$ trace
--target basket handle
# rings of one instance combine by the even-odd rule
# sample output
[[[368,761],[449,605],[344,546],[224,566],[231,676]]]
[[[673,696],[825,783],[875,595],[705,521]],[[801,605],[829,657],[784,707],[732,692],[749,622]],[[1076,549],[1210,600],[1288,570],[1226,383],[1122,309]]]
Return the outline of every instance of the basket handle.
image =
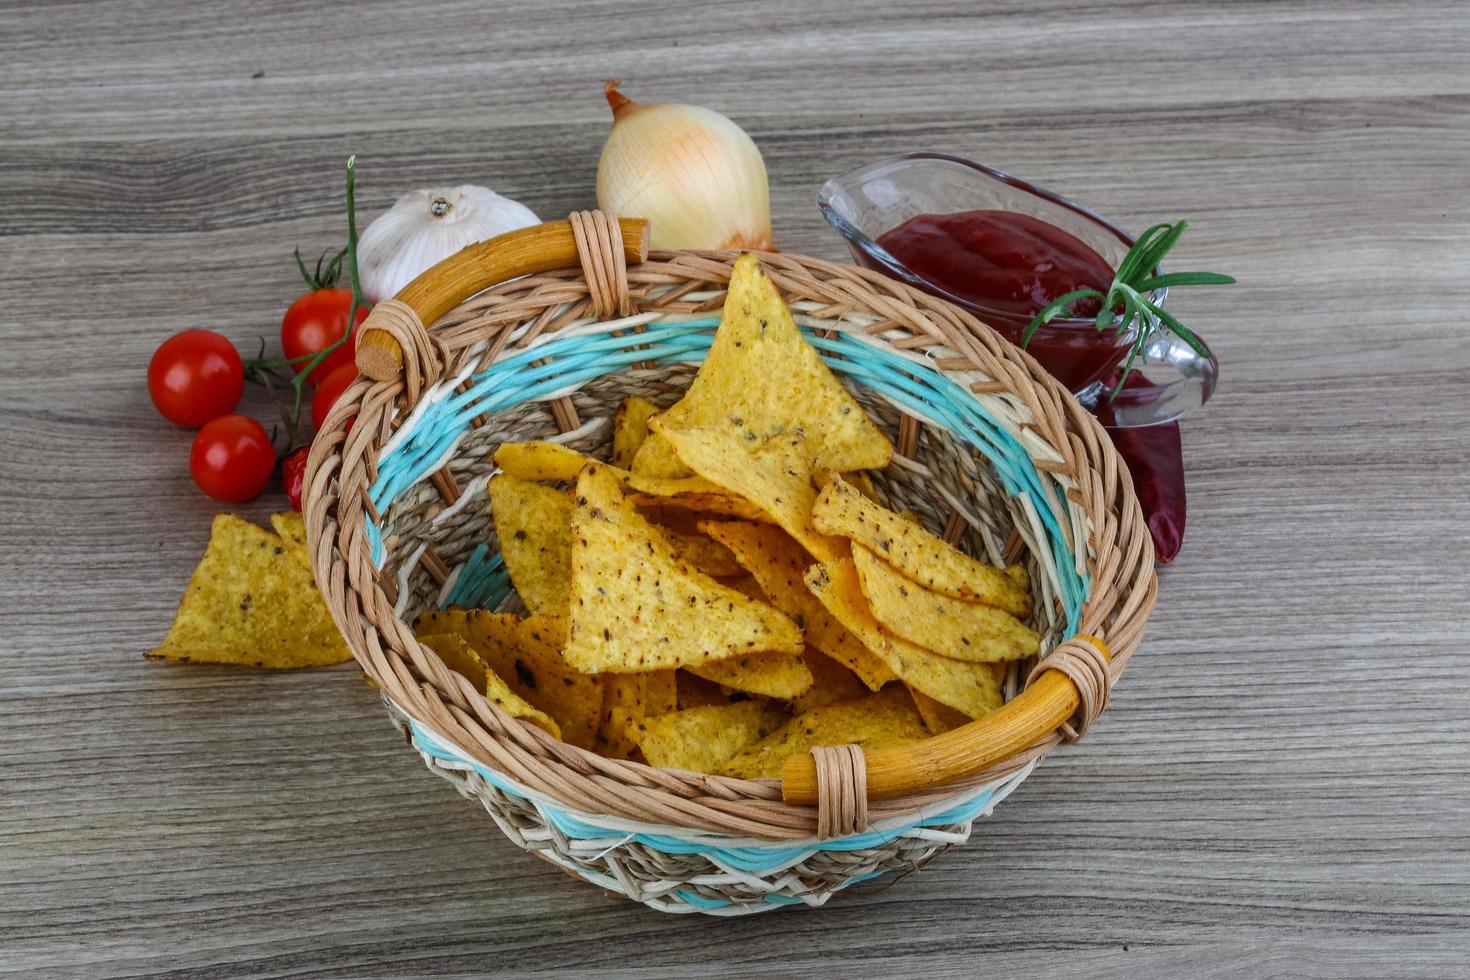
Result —
[[[577,240],[570,221],[563,220],[527,227],[469,246],[421,274],[400,291],[393,300],[410,308],[421,324],[432,324],[462,301],[488,287],[514,278],[577,265],[579,258]],[[394,314],[387,304],[378,304],[361,325],[356,351],[356,362],[359,372],[375,381],[389,381],[398,377],[404,366],[404,352],[397,338],[382,326]],[[645,262],[649,248],[649,223],[643,219],[618,219],[625,261],[632,263]]]
[[[1062,730],[1075,739],[1105,704],[1112,677],[1107,668],[1112,658],[1105,642],[1093,636],[1076,636],[1063,643],[1037,666],[1021,694],[988,716],[942,734],[908,745],[865,752],[866,799],[873,800],[897,797],[975,775]],[[832,788],[819,784],[816,759],[811,754],[794,754],[785,761],[782,782],[783,799],[787,804],[828,806],[832,802],[821,797]],[[1075,731],[1068,725],[1081,710]]]

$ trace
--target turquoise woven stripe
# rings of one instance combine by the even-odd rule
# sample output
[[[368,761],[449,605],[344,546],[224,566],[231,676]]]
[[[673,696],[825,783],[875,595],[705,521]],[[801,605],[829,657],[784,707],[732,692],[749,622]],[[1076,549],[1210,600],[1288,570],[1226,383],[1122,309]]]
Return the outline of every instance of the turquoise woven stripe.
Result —
[[[475,548],[462,566],[453,587],[440,604],[441,608],[456,606],[467,608],[495,608],[510,592],[509,576],[500,553],[491,554],[488,544],[482,542]]]
[[[605,334],[559,338],[528,351],[519,352],[471,377],[468,389],[428,405],[392,453],[380,461],[378,477],[369,494],[381,514],[400,493],[428,476],[449,454],[474,417],[546,397],[632,363],[682,361],[699,364],[709,352],[717,317],[650,326],[642,333],[617,337]],[[1076,562],[1061,525],[1064,506],[1051,482],[1040,474],[1023,445],[966,390],[936,369],[844,335],[824,337],[805,327],[802,331],[830,367],[877,391],[901,407],[934,420],[990,460],[1007,494],[1029,497],[1045,532],[1069,633],[1077,630],[1089,580],[1076,572]],[[379,531],[369,520],[367,530],[374,563],[381,565],[384,555]],[[486,586],[486,597],[496,596],[496,586]]]
[[[769,847],[716,847],[664,835],[637,833],[630,834],[591,823],[543,803],[541,809],[549,820],[567,837],[582,840],[603,840],[613,837],[625,838],[670,854],[698,854],[742,872],[758,874],[791,864],[818,850],[850,851],[874,847],[916,827],[934,827],[970,823],[986,810],[994,792],[988,790],[944,812],[882,831],[871,831],[846,837],[822,841],[819,846],[804,845],[792,846],[775,844]],[[519,790],[494,771],[445,748],[414,720],[409,721],[420,751],[438,759],[472,767],[480,776],[505,793],[521,797]]]

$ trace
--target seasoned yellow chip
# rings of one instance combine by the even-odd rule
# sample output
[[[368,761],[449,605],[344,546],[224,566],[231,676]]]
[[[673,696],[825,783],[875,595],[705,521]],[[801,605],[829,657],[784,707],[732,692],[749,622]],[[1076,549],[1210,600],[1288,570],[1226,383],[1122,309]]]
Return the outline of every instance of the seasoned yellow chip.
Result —
[[[484,694],[487,687],[488,668],[464,635],[454,632],[417,635],[417,640],[436,653],[448,668],[469,680],[475,689]]]
[[[458,634],[449,633],[423,636],[419,638],[423,644],[436,652],[447,666],[471,680],[486,697],[513,717],[525,719],[560,740],[561,734],[559,727],[553,719],[515,694],[501,678],[486,667],[480,657],[464,637]]]
[[[926,727],[931,734],[937,735],[965,725],[971,720],[964,714],[930,697],[917,689],[909,688],[909,692]]]
[[[824,364],[816,350],[803,338],[791,314],[754,254],[748,252],[735,262],[721,320],[708,355],[683,398],[660,415],[653,431],[667,433],[676,429],[719,429],[730,435],[736,444],[754,448],[773,438],[803,432],[808,461],[813,468],[845,471],[887,466],[892,456],[892,444]],[[678,458],[698,472],[681,450]]]
[[[502,474],[491,480],[488,487],[492,516],[500,543],[501,554],[511,580],[527,609],[532,613],[565,614],[569,603],[572,501],[556,489]]]
[[[677,710],[678,706],[676,672],[673,668],[646,673],[646,716],[653,717]]]
[[[647,521],[625,496],[617,476],[605,465],[588,465],[578,479],[573,523],[572,590],[566,660],[587,674],[609,671],[631,672],[699,664],[759,651],[798,653],[802,648],[802,633],[795,623],[778,611],[722,585],[680,560],[662,534]]]
[[[587,456],[564,445],[544,440],[502,443],[493,453],[493,461],[506,474],[527,481],[572,481],[589,460]]]
[[[785,700],[794,699],[809,690],[813,683],[813,676],[801,657],[782,653],[754,653],[687,667],[688,672],[734,690]]]
[[[623,469],[630,469],[636,454],[648,435],[648,419],[659,412],[659,408],[647,399],[640,396],[632,396],[621,403],[614,416],[613,433],[612,464]]]
[[[839,701],[854,699],[863,695],[869,690],[864,683],[853,671],[808,645],[803,658],[813,677],[813,683],[807,692],[792,701],[793,711],[801,713]]]
[[[302,513],[294,511],[273,513],[270,518],[272,526],[278,535],[295,549],[298,555],[309,562],[308,543]]]
[[[701,533],[686,533],[661,526],[662,531],[669,540],[675,552],[679,557],[707,575],[718,578],[726,578],[743,575],[744,571],[728,549]]]
[[[1020,617],[1030,614],[1030,594],[1023,592],[1006,572],[962,553],[939,537],[866,498],[841,480],[835,480],[822,490],[812,510],[812,523],[821,533],[844,536],[870,549],[912,580],[938,593],[995,606]]]
[[[730,697],[719,685],[681,669],[676,671],[677,705],[679,710],[710,705],[726,704],[730,702]]]
[[[616,706],[604,708],[603,717],[592,748],[600,755],[610,758],[633,760],[638,745],[631,739],[631,734],[637,724],[644,720],[641,712],[635,712],[627,708]]]
[[[926,589],[901,574],[860,544],[853,545],[853,559],[864,594],[875,619],[889,632],[934,652],[959,660],[994,662],[1021,659],[1039,652],[1040,635],[1003,610],[954,598]]]
[[[743,750],[719,768],[721,774],[743,778],[780,778],[786,759],[795,754],[808,752],[815,746],[835,746],[855,743],[867,750],[889,748],[921,741],[929,735],[912,701],[903,687],[895,685],[881,692],[823,706],[799,715],[760,741]]]
[[[868,499],[879,502],[876,489],[868,473],[863,471],[857,471],[844,474],[834,470],[829,469],[817,471],[813,474],[813,481],[818,490],[825,488],[828,484],[840,478],[844,479]]]
[[[575,671],[560,652],[566,636],[565,618],[536,614],[522,620],[510,614],[476,610],[451,609],[424,613],[415,625],[417,634],[454,633],[463,636],[479,654],[487,667],[501,678],[514,693],[553,718],[560,728],[564,742],[591,749],[600,718],[603,690],[597,677]]]
[[[982,718],[1001,705],[1000,690],[989,664],[955,660],[935,654],[906,640],[884,633],[865,602],[852,558],[810,567],[805,576],[806,584],[832,614],[890,667],[898,677],[908,685],[973,718]]]
[[[178,662],[218,662],[274,668],[317,666],[346,662],[352,657],[314,584],[310,570],[291,543],[232,514],[219,514],[214,519],[210,542],[183,595],[173,623],[164,641],[146,656]]]
[[[658,495],[634,492],[629,499],[641,510],[647,511],[662,523],[667,515],[675,512],[697,517],[714,516],[760,522],[771,522],[771,517],[754,504],[734,494],[722,491]]]
[[[629,468],[635,473],[648,476],[674,479],[692,476],[692,471],[684,465],[666,439],[651,430],[635,456]]]
[[[574,481],[585,466],[596,462],[615,475],[630,491],[653,498],[699,498],[709,495],[724,498],[733,496],[722,487],[707,480],[693,476],[672,479],[630,472],[553,442],[536,440],[502,444],[493,455],[493,459],[506,475],[529,481]],[[680,506],[693,506],[681,501]]]
[[[756,452],[747,452],[734,434],[720,430],[679,429],[666,432],[668,439],[683,461],[699,475],[754,504],[819,560],[829,560],[845,553],[844,542],[814,532],[810,527],[812,507],[817,496],[805,460],[806,450],[801,436],[783,436],[770,438]],[[661,418],[652,422],[654,430],[662,433]]]
[[[808,643],[857,674],[870,689],[875,691],[896,677],[888,666],[865,647],[862,642],[832,616],[806,587],[802,576],[812,560],[801,547],[780,529],[769,525],[735,522],[705,522],[700,528],[731,550],[739,562],[754,576],[766,598],[803,627]]]
[[[603,715],[597,735],[596,751],[606,756],[626,759],[631,758],[637,746],[632,737],[634,729],[646,716],[647,678],[644,674],[603,673],[600,677],[603,689]]]
[[[772,702],[754,700],[688,709],[648,718],[634,728],[633,737],[652,766],[698,772],[711,773],[743,749],[770,734],[788,718],[788,712]]]

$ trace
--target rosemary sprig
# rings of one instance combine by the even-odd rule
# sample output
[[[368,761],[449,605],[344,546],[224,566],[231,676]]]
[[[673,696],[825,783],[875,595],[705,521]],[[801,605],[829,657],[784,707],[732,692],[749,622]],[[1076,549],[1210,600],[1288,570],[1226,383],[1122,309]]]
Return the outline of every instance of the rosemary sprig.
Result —
[[[1118,382],[1109,395],[1109,400],[1116,398],[1137,359],[1144,351],[1155,333],[1164,328],[1171,330],[1201,356],[1209,356],[1209,350],[1196,335],[1181,324],[1178,319],[1150,299],[1148,294],[1159,288],[1190,285],[1226,285],[1236,283],[1234,277],[1210,272],[1185,272],[1157,273],[1160,262],[1179,240],[1188,225],[1186,220],[1174,224],[1160,223],[1140,235],[1118,266],[1112,283],[1106,293],[1090,288],[1071,291],[1052,300],[1036,314],[1023,333],[1021,347],[1026,347],[1040,327],[1061,315],[1075,316],[1070,307],[1083,299],[1096,299],[1101,304],[1093,325],[1100,333],[1116,322],[1115,331],[1121,337],[1136,323],[1138,328]]]

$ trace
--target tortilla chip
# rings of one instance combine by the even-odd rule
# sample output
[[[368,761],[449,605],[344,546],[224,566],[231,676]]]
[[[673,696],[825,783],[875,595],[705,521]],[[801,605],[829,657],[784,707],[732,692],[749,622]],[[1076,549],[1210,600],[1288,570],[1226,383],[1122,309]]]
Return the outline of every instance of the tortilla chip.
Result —
[[[632,502],[641,510],[647,511],[662,524],[671,513],[681,513],[696,517],[713,516],[759,522],[771,522],[771,517],[754,504],[734,494],[723,491],[681,493],[670,495],[658,495],[636,492],[629,495]]]
[[[862,680],[851,670],[809,645],[803,658],[813,677],[813,683],[807,692],[792,701],[793,711],[801,713],[836,702],[860,697],[869,691]]]
[[[971,719],[962,713],[932,698],[918,690],[910,687],[909,692],[922,719],[927,730],[934,735],[939,735],[969,723]]]
[[[271,514],[270,519],[272,526],[278,535],[295,549],[299,549],[300,556],[309,560],[308,543],[302,514],[296,510]]]
[[[660,415],[654,430],[668,435],[672,430],[717,429],[730,436],[735,443],[754,449],[772,438],[803,432],[807,459],[813,468],[845,471],[888,466],[893,446],[823,362],[815,349],[803,338],[791,314],[754,254],[746,253],[735,263],[721,320],[708,355],[683,398]],[[681,450],[678,458],[699,473]]]
[[[855,743],[867,750],[890,748],[924,740],[928,733],[908,694],[902,687],[895,685],[883,691],[852,700],[833,703],[799,715],[765,738],[743,750],[719,768],[720,774],[744,778],[780,778],[786,759],[795,754],[806,753],[816,746],[835,746]]]
[[[683,478],[693,475],[691,470],[685,466],[666,439],[651,430],[648,436],[640,447],[630,467],[632,472],[642,475],[666,478]]]
[[[500,543],[501,555],[510,578],[527,609],[533,613],[565,615],[569,604],[572,502],[566,495],[554,489],[514,477],[503,475],[491,479],[488,488],[492,516]]]
[[[606,756],[627,759],[631,758],[637,747],[631,736],[635,728],[646,716],[647,684],[646,674],[630,674],[605,673],[600,676],[603,689],[603,713],[597,736],[596,751]]]
[[[720,660],[686,668],[690,673],[734,690],[785,700],[794,699],[809,690],[813,683],[813,676],[801,657],[780,653],[754,653],[724,660]]]
[[[623,469],[630,469],[637,452],[648,436],[648,420],[660,411],[659,407],[641,396],[633,396],[624,400],[616,411],[613,422],[612,453],[612,464]]]
[[[578,672],[569,665],[560,650],[566,634],[566,620],[561,617],[535,615],[522,619],[511,614],[477,610],[452,609],[423,613],[416,625],[417,634],[454,633],[464,637],[487,665],[518,696],[553,718],[562,731],[562,740],[582,748],[592,748],[602,709],[602,688],[598,678]]]
[[[823,489],[831,482],[838,479],[844,479],[868,499],[881,503],[877,495],[876,489],[868,473],[861,471],[857,471],[844,474],[828,469],[816,471],[813,475],[813,481],[818,490]]]
[[[730,698],[718,684],[695,675],[685,670],[676,671],[677,704],[678,710],[686,710],[690,708],[711,705],[721,705],[730,703]]]
[[[736,703],[699,707],[647,719],[637,726],[632,735],[650,765],[696,772],[712,773],[740,751],[775,731],[789,716],[781,706],[765,701],[744,701]]]
[[[655,717],[678,709],[676,671],[671,669],[648,672],[646,676],[646,695],[645,708],[647,717]]]
[[[783,614],[712,580],[678,558],[665,537],[642,516],[625,496],[616,474],[606,465],[588,465],[578,479],[573,520],[572,583],[566,662],[587,673],[626,672],[694,665],[760,651],[799,653],[803,646],[800,628]]]
[[[561,739],[560,728],[552,718],[516,695],[500,677],[486,667],[476,652],[462,635],[450,633],[419,636],[420,642],[436,652],[447,666],[471,680],[486,697],[513,717],[523,719],[543,729],[556,738]]]
[[[660,529],[669,540],[677,556],[705,574],[717,578],[728,578],[743,575],[745,571],[727,548],[702,533],[685,533],[660,524]]]
[[[594,751],[605,757],[634,760],[637,749],[637,744],[631,740],[631,731],[644,720],[642,714],[623,707],[604,708],[602,721],[599,727],[593,747]]]
[[[561,444],[543,440],[533,440],[501,444],[495,451],[492,458],[494,462],[504,473],[525,481],[573,481],[591,457]]]
[[[769,439],[757,452],[747,452],[736,436],[721,430],[680,429],[667,431],[667,436],[682,460],[699,475],[754,504],[819,560],[829,560],[845,553],[843,541],[812,532],[811,510],[817,496],[804,458],[807,451],[801,436],[785,436]],[[661,417],[652,422],[655,432],[663,432]]]
[[[906,640],[884,633],[865,602],[852,558],[808,568],[805,578],[807,585],[835,617],[886,663],[903,682],[972,718],[981,718],[1001,706],[1001,693],[989,664],[960,661],[937,655]]]
[[[724,512],[723,507],[743,516],[747,513],[761,513],[758,509],[713,482],[691,475],[680,478],[666,478],[630,472],[553,442],[536,440],[526,442],[504,443],[494,452],[493,459],[505,474],[527,481],[575,481],[584,467],[595,462],[615,475],[630,491],[664,505]],[[722,506],[705,501],[706,496],[715,498]]]
[[[841,480],[835,480],[822,490],[811,512],[814,527],[824,534],[841,535],[868,548],[912,580],[936,592],[1001,608],[1017,616],[1030,615],[1031,599],[1006,572],[962,553],[939,537],[866,498]]]
[[[448,668],[469,680],[477,691],[484,693],[487,687],[488,668],[463,634],[452,632],[421,635],[417,636],[418,641],[437,654]]]
[[[236,516],[220,513],[213,521],[211,539],[183,594],[173,623],[163,642],[146,656],[170,661],[228,663],[282,669],[343,663],[352,655],[330,616],[308,568],[291,543]]]
[[[831,615],[806,587],[803,576],[811,561],[805,550],[778,528],[767,525],[733,522],[706,522],[700,528],[731,550],[738,561],[752,573],[768,601],[804,628],[807,643],[857,674],[870,689],[875,691],[896,678],[888,666],[865,647],[862,642]]]
[[[982,662],[995,662],[1020,659],[1038,653],[1041,637],[1007,612],[990,606],[967,602],[926,589],[904,576],[860,544],[853,547],[853,558],[863,593],[876,620],[889,632],[952,659]]]

